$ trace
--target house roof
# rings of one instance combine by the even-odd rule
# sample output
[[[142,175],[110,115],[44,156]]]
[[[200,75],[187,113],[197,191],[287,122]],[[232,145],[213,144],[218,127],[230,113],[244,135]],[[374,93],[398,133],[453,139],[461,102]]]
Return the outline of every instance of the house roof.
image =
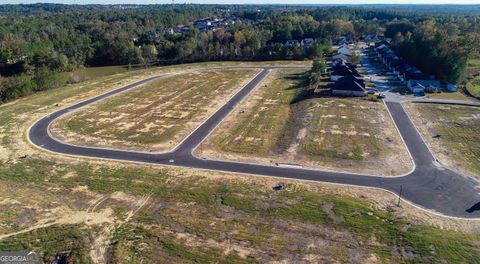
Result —
[[[333,59],[331,66],[332,64],[332,68],[336,67],[337,66],[347,65],[345,64],[347,63],[346,59],[340,58],[336,58],[338,59]],[[344,56],[343,54],[342,56]]]
[[[339,78],[337,82],[341,83],[344,82],[348,82],[353,81],[359,83],[363,88],[365,87],[365,83],[364,79],[357,77],[356,77],[352,75],[346,75],[343,77]]]
[[[424,88],[426,87],[419,83],[415,83],[411,86],[413,90],[414,89],[417,88],[418,90],[418,88],[422,89],[426,89]]]
[[[407,81],[410,80],[432,80],[432,78],[428,75],[421,72],[416,72],[406,71],[405,74],[405,78]]]
[[[333,54],[332,58],[335,59],[339,58],[348,59],[348,56],[344,54],[340,53],[338,53],[334,55]]]
[[[361,76],[357,71],[355,68],[348,67],[347,65],[339,65],[335,66],[330,69],[330,74],[333,75],[337,75],[341,76],[352,75],[356,77],[361,77]]]
[[[286,43],[286,45],[300,45],[300,42],[297,40],[287,40]]]
[[[363,92],[365,91],[364,87],[359,83],[355,81],[350,79],[346,79],[345,81],[337,81],[333,86],[332,90],[354,91],[358,91]]]
[[[425,80],[419,79],[421,80],[409,80],[409,83],[413,84],[410,86],[413,87],[421,87],[419,86],[426,88],[424,87],[435,88],[440,88],[441,84],[440,81],[432,79],[430,80]]]
[[[344,46],[345,47],[340,47],[337,51],[337,53],[342,53],[346,52],[351,53],[351,51],[348,47]]]
[[[390,43],[384,40],[381,41],[376,43],[375,42],[375,47],[378,47],[382,45],[390,46]]]
[[[313,45],[314,41],[314,39],[312,38],[306,38],[304,39],[300,42],[304,45]]]

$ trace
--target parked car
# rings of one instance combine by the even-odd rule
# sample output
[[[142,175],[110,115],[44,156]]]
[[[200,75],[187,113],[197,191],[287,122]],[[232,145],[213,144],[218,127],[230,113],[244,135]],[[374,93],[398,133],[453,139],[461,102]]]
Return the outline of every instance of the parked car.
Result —
[[[386,94],[382,93],[381,93],[377,96],[379,99],[383,99],[386,98]]]
[[[372,95],[376,93],[376,90],[369,90],[368,89],[367,94],[371,94]]]

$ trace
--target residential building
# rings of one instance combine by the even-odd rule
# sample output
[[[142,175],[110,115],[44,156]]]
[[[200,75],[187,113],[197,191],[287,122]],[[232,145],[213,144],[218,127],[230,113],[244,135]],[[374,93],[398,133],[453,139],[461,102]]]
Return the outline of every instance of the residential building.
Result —
[[[307,47],[313,46],[313,45],[315,42],[313,38],[306,38],[301,41],[301,45]]]
[[[366,95],[365,87],[361,84],[355,81],[351,78],[347,78],[343,77],[334,84],[332,88],[332,94],[334,95],[347,96],[357,96],[361,97]]]
[[[297,40],[287,40],[286,43],[287,46],[300,46],[300,42]]]

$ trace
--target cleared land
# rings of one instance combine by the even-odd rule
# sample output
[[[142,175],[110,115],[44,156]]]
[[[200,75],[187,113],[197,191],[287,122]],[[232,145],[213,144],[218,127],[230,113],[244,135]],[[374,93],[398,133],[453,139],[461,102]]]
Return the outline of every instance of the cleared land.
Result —
[[[475,176],[480,180],[480,108],[476,107],[446,105],[424,104],[411,103],[404,105],[424,138],[430,147],[442,162],[453,168]]]
[[[168,151],[176,145],[229,98],[236,91],[253,78],[258,70],[222,70],[185,73],[156,80],[78,111],[59,120],[53,125],[51,130],[56,137],[70,143],[102,147],[107,147],[129,149],[145,151]]]
[[[446,92],[441,92],[443,93],[434,94],[436,93],[427,93],[426,96],[427,98],[438,99],[445,99],[458,100],[478,102],[478,99],[475,98],[471,96],[469,96],[462,92],[454,92],[450,93]]]
[[[103,67],[91,67],[81,68],[75,71],[62,73],[62,76],[66,78],[68,81],[73,83],[85,81],[98,78],[105,76],[122,73],[126,72],[130,70],[134,70],[136,68],[129,69],[129,66],[105,66]]]
[[[195,172],[187,170],[162,169],[121,166],[116,163],[98,164],[47,162],[32,158],[15,165],[2,166],[0,170],[2,198],[1,203],[0,250],[34,249],[48,259],[63,251],[69,251],[80,262],[161,263],[210,262],[239,263],[280,261],[287,262],[338,262],[342,263],[455,262],[473,263],[480,256],[478,224],[470,222],[464,224],[468,231],[443,230],[432,226],[432,222],[445,228],[443,221],[436,219],[423,222],[415,217],[405,215],[405,208],[396,208],[396,198],[379,190],[366,193],[360,189],[286,181],[286,190],[274,191],[275,180],[217,173]],[[452,221],[453,228],[461,227]],[[39,199],[32,200],[33,195]]]
[[[61,106],[82,100],[152,74],[179,68],[165,67],[107,77],[40,93],[0,106],[0,250],[35,250],[46,260],[52,260],[57,253],[69,251],[78,263],[140,263],[171,263],[200,262],[233,263],[281,261],[295,263],[304,261],[317,262],[378,263],[426,262],[475,263],[479,258],[480,222],[441,218],[404,204],[399,208],[395,207],[397,198],[383,191],[322,184],[310,184],[285,180],[286,190],[278,192],[271,190],[278,180],[225,173],[164,168],[66,157],[38,150],[27,143],[25,132],[34,121]]]
[[[307,99],[304,94],[306,74],[298,71],[274,71],[236,110],[197,151],[201,156],[223,159],[229,159],[253,162],[299,164],[308,166],[384,175],[394,175],[408,172],[412,165],[408,154],[383,103],[360,99],[316,98]]]

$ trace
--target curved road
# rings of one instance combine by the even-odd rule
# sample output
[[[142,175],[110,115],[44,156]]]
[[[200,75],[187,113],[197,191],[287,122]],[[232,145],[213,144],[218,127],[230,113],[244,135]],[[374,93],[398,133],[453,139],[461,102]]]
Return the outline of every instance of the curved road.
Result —
[[[235,107],[272,69],[291,69],[304,67],[280,67],[234,67],[243,68],[261,69],[260,73],[254,78],[208,119],[183,141],[171,152],[159,154],[95,148],[71,145],[58,141],[51,136],[48,130],[51,123],[57,118],[71,111],[135,87],[146,82],[163,77],[159,76],[151,77],[79,103],[53,113],[37,121],[28,132],[29,141],[41,148],[49,151],[70,155],[140,162],[241,173],[342,184],[378,188],[397,193],[402,189],[402,198],[417,206],[446,216],[466,218],[480,218],[480,191],[477,187],[479,183],[471,178],[457,173],[440,165],[431,153],[407,115],[399,102],[385,102],[412,156],[416,166],[415,170],[406,176],[398,177],[381,177],[310,169],[249,164],[235,162],[199,159],[191,153]]]

